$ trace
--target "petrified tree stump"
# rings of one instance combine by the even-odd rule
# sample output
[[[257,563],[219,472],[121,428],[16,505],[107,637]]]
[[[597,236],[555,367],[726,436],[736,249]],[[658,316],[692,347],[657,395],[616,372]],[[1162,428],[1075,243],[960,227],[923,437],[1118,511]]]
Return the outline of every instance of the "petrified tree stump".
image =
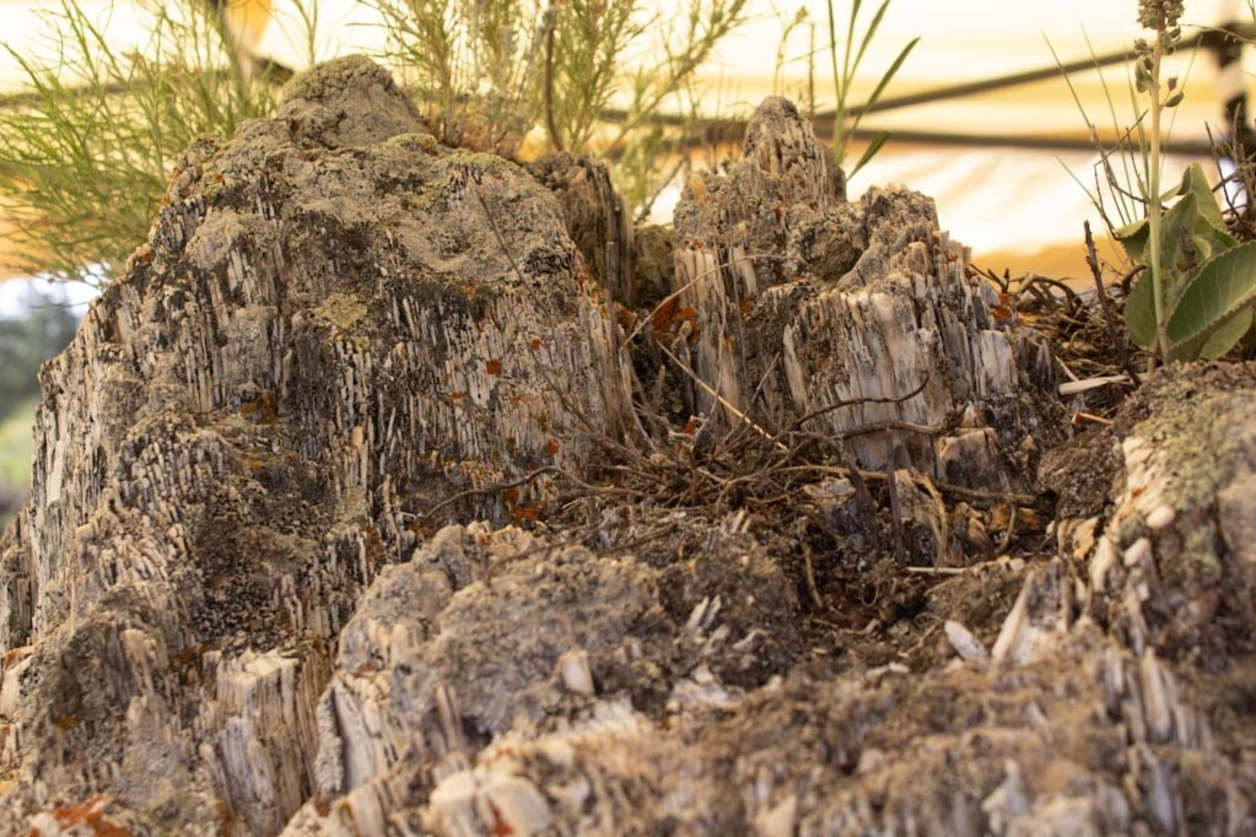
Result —
[[[1250,703],[1253,639],[1252,512],[1256,367],[1205,366],[1158,375],[1105,431],[1048,451],[1036,486],[1038,454],[1068,434],[1051,397],[1050,347],[999,319],[988,292],[966,280],[963,251],[945,242],[928,199],[906,192],[874,192],[857,206],[840,201],[822,152],[787,102],[768,100],[750,130],[748,158],[727,176],[694,179],[678,218],[674,311],[629,264],[629,234],[599,166],[562,157],[531,169],[439,145],[383,71],[361,58],[326,64],[296,82],[278,116],[190,150],[148,242],[89,315],[71,348],[44,371],[32,499],[0,545],[0,834],[766,834],[1246,834],[1256,831],[1256,752]],[[633,413],[633,372],[684,383],[708,425],[753,426],[771,474],[803,473],[782,492],[747,498],[743,476],[714,474],[689,426],[644,435]],[[998,508],[1034,514],[1011,488],[1056,496],[1053,540],[1015,548]],[[812,431],[839,445],[836,460],[808,461],[794,441]],[[636,484],[610,484],[594,466],[620,467]],[[691,502],[704,479],[720,500]]]
[[[804,429],[844,440],[853,464],[872,469],[911,468],[935,478],[973,487],[1026,489],[1032,479],[1033,449],[1059,440],[1058,408],[1041,396],[1053,391],[1054,368],[1051,350],[1040,336],[997,321],[997,299],[989,285],[968,278],[968,253],[941,233],[932,201],[914,192],[871,189],[858,206],[843,201],[826,152],[791,102],[770,97],[756,111],[747,133],[745,158],[731,165],[729,173],[692,176],[676,212],[676,286],[697,316],[689,335],[696,373],[727,407],[732,421],[744,413],[759,414],[775,427]],[[695,399],[707,409],[714,399],[703,391]]]
[[[598,290],[567,232],[556,199],[523,171],[497,157],[441,148],[385,72],[361,58],[318,67],[295,86],[275,119],[248,123],[229,143],[204,143],[188,153],[148,243],[88,315],[71,348],[45,370],[31,512],[6,545],[0,643],[23,661],[6,667],[7,684],[26,683],[10,714],[4,770],[24,782],[18,812],[107,791],[126,773],[130,791],[113,791],[133,822],[186,824],[189,811],[208,833],[233,825],[252,833],[276,833],[310,792],[315,751],[313,700],[328,679],[328,650],[382,563],[404,559],[447,515],[525,520],[538,516],[554,493],[552,479],[523,477],[546,468],[580,471],[597,436],[618,439],[628,392]],[[519,481],[509,493],[474,494],[487,483]]]

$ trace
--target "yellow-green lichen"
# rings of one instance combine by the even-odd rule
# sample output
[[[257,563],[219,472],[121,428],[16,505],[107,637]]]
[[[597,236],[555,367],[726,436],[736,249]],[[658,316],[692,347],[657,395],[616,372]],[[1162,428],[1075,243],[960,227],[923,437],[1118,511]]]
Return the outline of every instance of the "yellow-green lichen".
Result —
[[[341,330],[349,329],[366,315],[368,311],[366,307],[359,299],[351,295],[337,292],[331,294],[317,307],[313,310],[313,314],[320,319]]]

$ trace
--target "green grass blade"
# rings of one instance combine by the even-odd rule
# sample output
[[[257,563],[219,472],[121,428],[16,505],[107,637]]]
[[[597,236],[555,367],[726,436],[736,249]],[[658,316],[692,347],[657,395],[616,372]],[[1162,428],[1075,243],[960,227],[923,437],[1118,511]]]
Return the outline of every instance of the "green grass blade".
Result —
[[[910,53],[920,40],[920,35],[910,41],[900,52],[889,68],[883,75],[867,100],[869,105],[875,104],[886,87],[896,74]],[[857,116],[856,120],[862,117],[862,113]]]
[[[889,131],[881,131],[872,141],[849,173],[848,178],[853,177],[865,164],[871,160],[890,137]]]
[[[847,36],[843,64],[844,79],[848,82],[852,78],[855,67],[852,63],[853,55],[853,40],[856,29],[856,22],[862,4],[861,0],[854,0],[851,7],[851,11],[848,23]]]
[[[874,16],[864,34],[852,65],[856,71],[864,56],[867,48],[873,39],[888,7],[890,0],[884,0]]]

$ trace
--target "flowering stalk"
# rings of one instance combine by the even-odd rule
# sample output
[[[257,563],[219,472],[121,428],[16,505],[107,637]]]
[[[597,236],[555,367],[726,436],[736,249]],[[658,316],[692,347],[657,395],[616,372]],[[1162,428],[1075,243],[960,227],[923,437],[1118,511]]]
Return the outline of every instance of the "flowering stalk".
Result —
[[[1183,11],[1182,0],[1139,0],[1139,21],[1144,27],[1155,31],[1156,37],[1151,45],[1141,38],[1134,47],[1141,58],[1136,69],[1136,83],[1139,93],[1149,93],[1151,122],[1149,143],[1146,203],[1149,237],[1149,269],[1151,273],[1154,314],[1156,325],[1156,349],[1153,356],[1166,357],[1168,348],[1164,318],[1164,272],[1161,260],[1162,244],[1160,234],[1162,215],[1160,196],[1161,115],[1164,107],[1171,107],[1181,99],[1181,92],[1173,93],[1173,79],[1169,81],[1171,99],[1162,103],[1160,71],[1163,57],[1173,52],[1180,38],[1180,28],[1176,24]]]

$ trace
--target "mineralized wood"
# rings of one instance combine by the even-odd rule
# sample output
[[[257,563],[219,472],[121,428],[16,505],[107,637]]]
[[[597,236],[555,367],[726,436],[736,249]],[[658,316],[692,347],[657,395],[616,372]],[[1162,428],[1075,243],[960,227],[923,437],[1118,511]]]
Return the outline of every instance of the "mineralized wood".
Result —
[[[689,478],[710,478],[686,429],[634,437],[625,336],[614,332],[613,304],[661,302],[615,250],[598,263],[595,228],[626,243],[602,169],[566,158],[531,174],[499,158],[441,147],[380,67],[352,58],[318,68],[294,85],[278,116],[189,149],[146,246],[88,316],[70,349],[45,369],[31,502],[0,545],[0,834],[636,834],[1247,834],[1256,832],[1256,727],[1242,698],[1252,681],[1255,367],[1199,366],[1158,375],[1109,429],[1048,453],[1041,486],[1057,497],[1056,541],[1015,559],[996,555],[980,509],[952,504],[938,486],[1031,488],[1039,453],[1069,433],[1052,398],[1049,347],[1000,319],[990,293],[964,276],[964,251],[945,240],[927,198],[897,189],[844,203],[821,150],[788,102],[767,101],[731,176],[695,178],[679,213],[676,289],[684,317],[643,308],[641,371],[684,380],[707,428],[753,421],[771,452],[811,430],[844,444],[841,462],[786,462],[816,475],[766,515],[749,504],[697,506],[615,486],[558,509],[558,475],[590,479],[598,448],[642,446],[639,471],[686,463]],[[922,576],[932,580],[920,596],[894,597]],[[676,373],[679,358],[705,386]]]
[[[187,152],[148,243],[88,315],[71,347],[44,370],[32,494],[26,518],[5,539],[0,618],[8,698],[1,772],[20,781],[7,798],[7,822],[20,823],[67,800],[109,796],[108,817],[126,826],[275,834],[312,791],[316,745],[315,697],[327,684],[330,648],[383,563],[400,561],[447,516],[534,519],[555,493],[547,468],[579,471],[597,438],[618,439],[628,390],[597,286],[571,240],[555,197],[523,171],[498,157],[441,148],[385,72],[361,58],[318,67],[294,85],[276,118],[248,123],[228,142],[206,141]],[[487,484],[515,481],[512,492],[476,493]]]
[[[940,231],[932,200],[911,191],[870,189],[858,205],[843,202],[826,153],[791,102],[772,97],[759,106],[748,128],[745,157],[723,174],[693,175],[676,211],[676,286],[697,315],[689,336],[697,375],[724,401],[730,423],[749,413],[765,425],[818,432],[844,441],[852,463],[878,470],[908,467],[945,481],[976,487],[1026,489],[1032,474],[1032,449],[1059,440],[1058,407],[1041,394],[1051,392],[1055,373],[1051,352],[1042,337],[998,319],[997,299],[988,284],[968,278],[968,252]],[[716,400],[700,390],[695,399],[709,411]]]

